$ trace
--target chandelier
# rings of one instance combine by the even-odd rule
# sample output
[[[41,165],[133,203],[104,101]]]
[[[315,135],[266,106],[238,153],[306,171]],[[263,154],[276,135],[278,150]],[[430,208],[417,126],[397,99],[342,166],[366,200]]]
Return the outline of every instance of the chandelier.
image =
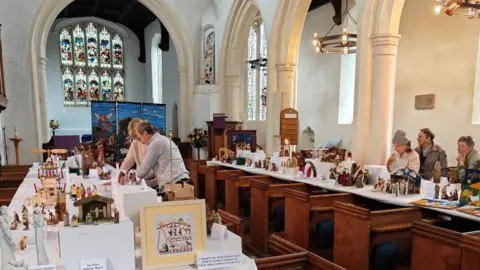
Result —
[[[312,44],[314,47],[316,52],[319,52],[329,54],[345,54],[356,53],[357,39],[357,34],[349,33],[347,28],[348,24],[347,15],[356,25],[356,21],[352,17],[349,11],[348,6],[348,0],[346,0],[346,6],[345,11],[341,14],[341,19],[338,24],[334,24],[326,34],[324,37],[319,37],[318,33],[314,33],[312,40]],[[341,25],[344,20],[342,34],[336,35],[329,35],[332,30],[338,25]]]
[[[480,0],[436,0],[435,14],[439,15],[442,11],[447,15],[451,16],[455,14],[458,15],[462,15],[468,17],[469,19],[480,18]]]

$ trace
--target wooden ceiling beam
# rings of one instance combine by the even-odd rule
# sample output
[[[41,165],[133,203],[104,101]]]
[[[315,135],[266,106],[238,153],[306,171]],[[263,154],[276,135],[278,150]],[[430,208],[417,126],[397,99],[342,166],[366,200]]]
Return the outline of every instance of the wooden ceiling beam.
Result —
[[[117,16],[117,21],[119,21],[120,22],[137,3],[137,0],[131,0],[124,8],[122,12],[122,13]]]

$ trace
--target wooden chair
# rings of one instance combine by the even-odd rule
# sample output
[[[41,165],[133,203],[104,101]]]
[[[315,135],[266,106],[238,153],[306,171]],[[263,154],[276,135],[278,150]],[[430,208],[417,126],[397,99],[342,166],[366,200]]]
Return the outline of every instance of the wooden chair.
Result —
[[[236,173],[240,175],[247,175],[243,170],[238,170],[228,169],[221,166],[207,166],[205,169],[205,195],[206,203],[211,210],[217,209],[217,202],[218,193],[217,186],[218,182],[222,182],[225,180],[225,176],[228,172],[232,173]]]
[[[242,244],[243,243],[244,235],[244,230],[243,219],[240,218],[227,212],[222,210],[218,210],[218,212],[222,220],[222,224],[226,226],[228,230],[238,235],[239,235],[242,240]]]
[[[278,183],[271,183],[259,180],[251,179],[250,182],[251,197],[250,206],[251,215],[250,216],[250,243],[245,244],[248,250],[258,257],[262,257],[266,255],[268,250],[269,228],[269,217],[271,213],[271,210],[284,205],[284,194],[286,189],[294,189],[307,191],[307,186],[302,183],[297,183],[289,184],[284,182],[280,184]]]
[[[471,270],[479,268],[480,260],[480,235],[478,231],[468,232],[471,230],[476,230],[478,225],[472,223],[464,220],[453,219],[450,221],[444,221],[438,220],[429,224],[425,222],[421,221],[414,222],[412,231],[413,235],[412,261],[411,270],[429,269],[444,270],[454,269]],[[424,258],[435,258],[427,260]]]
[[[204,194],[200,193],[204,193],[205,187],[204,171],[202,176],[200,167],[206,167],[206,160],[190,160],[189,163],[189,171],[190,177],[192,181],[194,184],[194,194],[196,198],[204,198]]]
[[[256,175],[246,176],[238,173],[228,172],[225,175],[225,210],[231,214],[236,216],[240,216],[240,192],[241,188],[250,188],[250,179],[260,180],[266,182],[271,181],[271,177],[264,175]]]
[[[401,262],[409,262],[412,253],[411,248],[412,239],[411,232],[413,221],[420,220],[422,216],[419,208],[407,207],[409,208],[398,208],[381,203],[377,201],[366,201],[367,205],[363,207],[338,201],[334,203],[334,243],[333,262],[346,269],[367,270],[371,267],[370,257],[372,248],[379,244],[387,242],[395,242],[398,247],[398,251]]]
[[[314,233],[317,225],[320,221],[333,220],[334,215],[333,208],[334,201],[339,201],[349,203],[353,203],[353,196],[349,193],[339,193],[335,194],[329,193],[319,195],[303,192],[299,190],[287,189],[285,192],[285,229],[284,238],[289,241],[307,250],[311,250],[310,239]]]

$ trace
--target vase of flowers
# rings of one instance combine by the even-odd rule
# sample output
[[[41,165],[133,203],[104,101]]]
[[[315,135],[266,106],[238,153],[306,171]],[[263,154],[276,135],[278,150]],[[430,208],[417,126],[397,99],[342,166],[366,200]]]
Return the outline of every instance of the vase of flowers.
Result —
[[[191,145],[195,148],[197,149],[197,159],[200,159],[200,149],[206,146],[207,144],[208,136],[207,131],[202,128],[194,128],[190,133],[188,136],[188,140]]]
[[[53,137],[55,136],[55,132],[58,128],[59,130],[60,125],[58,120],[51,119],[49,124],[49,128],[50,127],[52,131]]]

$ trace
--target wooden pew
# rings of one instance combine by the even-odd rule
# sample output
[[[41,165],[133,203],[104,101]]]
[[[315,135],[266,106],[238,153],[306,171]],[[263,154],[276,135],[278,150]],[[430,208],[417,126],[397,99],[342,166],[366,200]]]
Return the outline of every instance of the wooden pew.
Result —
[[[309,241],[315,229],[318,222],[326,220],[333,220],[333,205],[335,201],[339,201],[349,203],[353,203],[353,196],[349,193],[325,194],[319,195],[303,192],[299,190],[287,189],[285,192],[285,229],[284,238],[289,241],[305,249],[310,250],[311,248]]]
[[[237,216],[231,214],[223,210],[218,210],[218,212],[222,220],[222,224],[226,226],[230,231],[238,235],[239,235],[242,240],[242,244],[243,243],[244,235],[244,229],[243,220]]]
[[[250,209],[251,213],[250,218],[250,243],[245,244],[248,250],[258,257],[264,257],[268,250],[269,228],[269,222],[270,210],[284,205],[284,193],[286,189],[294,189],[307,191],[307,186],[302,183],[298,183],[290,184],[283,182],[281,184],[264,182],[260,180],[250,179],[250,186],[251,194]]]
[[[274,234],[273,233],[269,239],[269,248],[271,257],[254,259],[258,269],[270,269],[274,270],[281,269],[300,269],[323,270],[345,270],[345,269],[336,265],[331,262],[295,245],[288,241]]]
[[[412,259],[411,270],[430,269],[442,270],[457,269],[468,270],[475,269],[479,269],[480,259],[480,234],[477,230],[478,226],[472,222],[456,219],[449,220],[451,221],[439,220],[430,224],[422,221],[414,222],[412,231],[413,237]],[[431,260],[427,260],[424,258],[435,258]]]
[[[462,251],[461,270],[477,270],[480,265],[480,232],[476,231],[478,232],[465,233],[462,237],[460,241],[460,247]]]
[[[383,242],[390,241],[397,243],[399,250],[400,261],[404,262],[409,260],[412,253],[411,248],[412,239],[411,232],[413,221],[422,219],[421,209],[412,207],[402,208],[398,208],[383,204],[377,201],[365,201],[371,206],[362,207],[338,201],[334,203],[334,245],[333,262],[347,269],[364,270],[368,270],[371,266],[370,259],[371,247]]]
[[[218,195],[217,184],[220,181],[224,181],[227,172],[236,173],[240,175],[247,175],[243,170],[239,170],[227,169],[221,166],[207,166],[205,169],[205,197],[207,206],[212,210],[217,209],[217,199]],[[221,192],[224,193],[223,189]]]
[[[225,175],[225,210],[230,213],[236,216],[240,216],[240,188],[250,188],[250,179],[260,180],[266,182],[271,181],[271,177],[264,175],[255,175],[247,176],[236,173],[228,172]]]
[[[17,190],[17,188],[0,188],[0,207],[1,205],[5,205],[7,206],[9,205]]]
[[[192,181],[194,184],[194,194],[196,198],[204,198],[204,194],[200,193],[204,193],[205,187],[204,189],[205,183],[204,175],[204,171],[202,176],[199,168],[203,166],[206,167],[206,160],[190,160],[189,163],[189,171],[190,177]]]

